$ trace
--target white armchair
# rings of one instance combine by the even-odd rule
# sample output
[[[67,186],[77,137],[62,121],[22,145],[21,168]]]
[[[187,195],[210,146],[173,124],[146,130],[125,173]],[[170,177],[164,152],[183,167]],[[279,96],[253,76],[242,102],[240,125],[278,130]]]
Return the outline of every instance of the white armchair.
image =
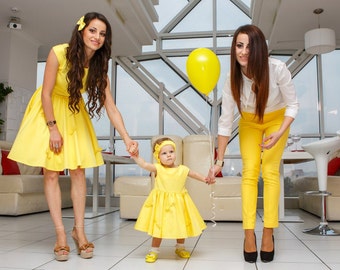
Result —
[[[220,221],[224,220],[233,221],[242,221],[241,184],[241,177],[239,176],[216,177],[216,183],[210,186],[189,178],[187,182],[187,188],[200,213],[205,220],[213,220]],[[214,145],[212,137],[205,135],[188,135],[183,140],[183,164],[187,166],[191,169],[200,173],[206,176],[213,163],[214,157]]]
[[[195,203],[200,213],[204,220],[227,221],[242,221],[241,204],[241,177],[235,176],[216,178],[216,184],[210,186],[192,179],[188,179],[186,186],[190,195]],[[182,140],[181,137],[173,135],[160,135],[152,138],[152,145],[158,137],[169,137],[175,141],[177,151],[177,164],[183,164],[187,166],[191,169],[200,173],[206,176],[212,163],[213,148],[210,137],[206,135],[189,135]],[[114,195],[120,197],[120,214],[121,218],[136,219],[143,204],[153,186],[153,175],[145,177],[137,176],[126,176],[118,177],[114,183]]]

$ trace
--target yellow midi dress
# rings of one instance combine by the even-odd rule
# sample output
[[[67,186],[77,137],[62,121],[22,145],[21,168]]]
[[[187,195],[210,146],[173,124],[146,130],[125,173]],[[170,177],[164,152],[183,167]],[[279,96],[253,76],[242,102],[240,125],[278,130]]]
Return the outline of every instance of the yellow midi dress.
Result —
[[[55,84],[52,94],[52,102],[55,118],[57,122],[58,128],[63,138],[63,146],[60,153],[56,154],[50,150],[49,145],[50,134],[43,111],[41,97],[42,87],[38,88],[33,95],[27,107],[17,135],[9,154],[9,158],[14,160],[32,166],[43,167],[50,170],[59,171],[66,169],[86,168],[95,167],[103,164],[101,149],[98,143],[94,129],[83,99],[79,102],[79,113],[72,113],[68,107],[69,94],[67,90],[67,72],[66,49],[69,44],[61,44],[53,47],[59,63]],[[85,85],[88,72],[86,68],[83,80],[83,85]],[[86,91],[82,88],[81,92],[82,94]]]
[[[135,229],[141,231],[146,232],[153,237],[171,239],[177,239],[191,237],[199,236],[206,227],[206,226],[198,210],[194,204],[185,187],[185,183],[190,169],[182,164],[175,168],[167,168],[157,163],[155,164],[157,171],[154,187],[142,207],[135,225]]]

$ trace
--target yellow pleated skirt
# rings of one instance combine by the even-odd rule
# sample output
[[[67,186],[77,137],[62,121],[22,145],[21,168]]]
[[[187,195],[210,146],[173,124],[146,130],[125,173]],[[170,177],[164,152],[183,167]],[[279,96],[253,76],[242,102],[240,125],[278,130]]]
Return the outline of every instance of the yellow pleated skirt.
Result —
[[[140,213],[135,225],[135,229],[141,231],[146,232],[153,237],[169,239],[177,239],[199,236],[206,227],[206,226],[198,210],[194,204],[186,189],[182,192],[179,193],[175,192],[168,192],[157,189],[153,189],[149,195],[141,209]]]
[[[20,127],[17,135],[10,152],[9,158],[27,165],[41,167],[56,171],[61,171],[65,169],[88,168],[99,166],[103,164],[101,149],[98,143],[91,120],[82,99],[79,105],[80,110],[79,113],[72,113],[68,108],[68,95],[53,94],[52,101],[55,118],[59,130],[63,138],[63,146],[60,153],[56,154],[50,150],[49,145],[50,134],[49,129],[46,124],[46,121],[42,107],[41,96],[41,86],[33,95],[27,107]]]

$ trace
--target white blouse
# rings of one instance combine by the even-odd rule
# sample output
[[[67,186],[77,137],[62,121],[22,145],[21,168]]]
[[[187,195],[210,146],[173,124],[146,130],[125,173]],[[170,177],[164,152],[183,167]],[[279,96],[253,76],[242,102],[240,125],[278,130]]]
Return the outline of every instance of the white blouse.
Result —
[[[269,84],[269,93],[267,105],[265,109],[265,113],[272,112],[286,107],[285,116],[295,118],[298,112],[299,106],[294,86],[292,81],[291,74],[285,63],[277,59],[269,58],[269,75],[270,79]],[[232,126],[235,110],[237,107],[232,95],[230,85],[230,74],[228,74],[223,90],[222,103],[222,112],[218,122],[218,135],[230,136],[232,131]],[[251,89],[252,84],[252,80],[243,75],[243,87],[241,95],[241,108],[242,112],[255,113],[255,95]]]

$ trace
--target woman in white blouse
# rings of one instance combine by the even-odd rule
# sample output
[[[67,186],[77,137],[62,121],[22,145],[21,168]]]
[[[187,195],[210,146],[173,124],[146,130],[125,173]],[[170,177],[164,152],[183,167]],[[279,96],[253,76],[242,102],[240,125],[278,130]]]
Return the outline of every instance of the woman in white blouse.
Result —
[[[243,165],[242,174],[242,204],[243,228],[245,232],[244,247],[244,259],[248,262],[255,262],[257,258],[256,236],[254,231],[256,222],[256,214],[258,191],[258,180],[261,171],[264,184],[263,196],[264,210],[264,224],[260,256],[263,262],[271,262],[274,257],[274,244],[273,229],[278,227],[278,207],[280,190],[279,171],[280,162],[289,133],[289,128],[297,114],[299,106],[290,73],[285,64],[279,60],[268,57],[268,49],[264,35],[260,29],[253,25],[244,25],[237,29],[233,38],[231,50],[231,61],[230,73],[227,78],[223,91],[222,106],[222,112],[218,124],[218,154],[214,165],[209,172],[211,179],[222,169],[225,151],[231,134],[234,111],[236,106],[241,115],[239,123],[239,132],[240,150]]]

